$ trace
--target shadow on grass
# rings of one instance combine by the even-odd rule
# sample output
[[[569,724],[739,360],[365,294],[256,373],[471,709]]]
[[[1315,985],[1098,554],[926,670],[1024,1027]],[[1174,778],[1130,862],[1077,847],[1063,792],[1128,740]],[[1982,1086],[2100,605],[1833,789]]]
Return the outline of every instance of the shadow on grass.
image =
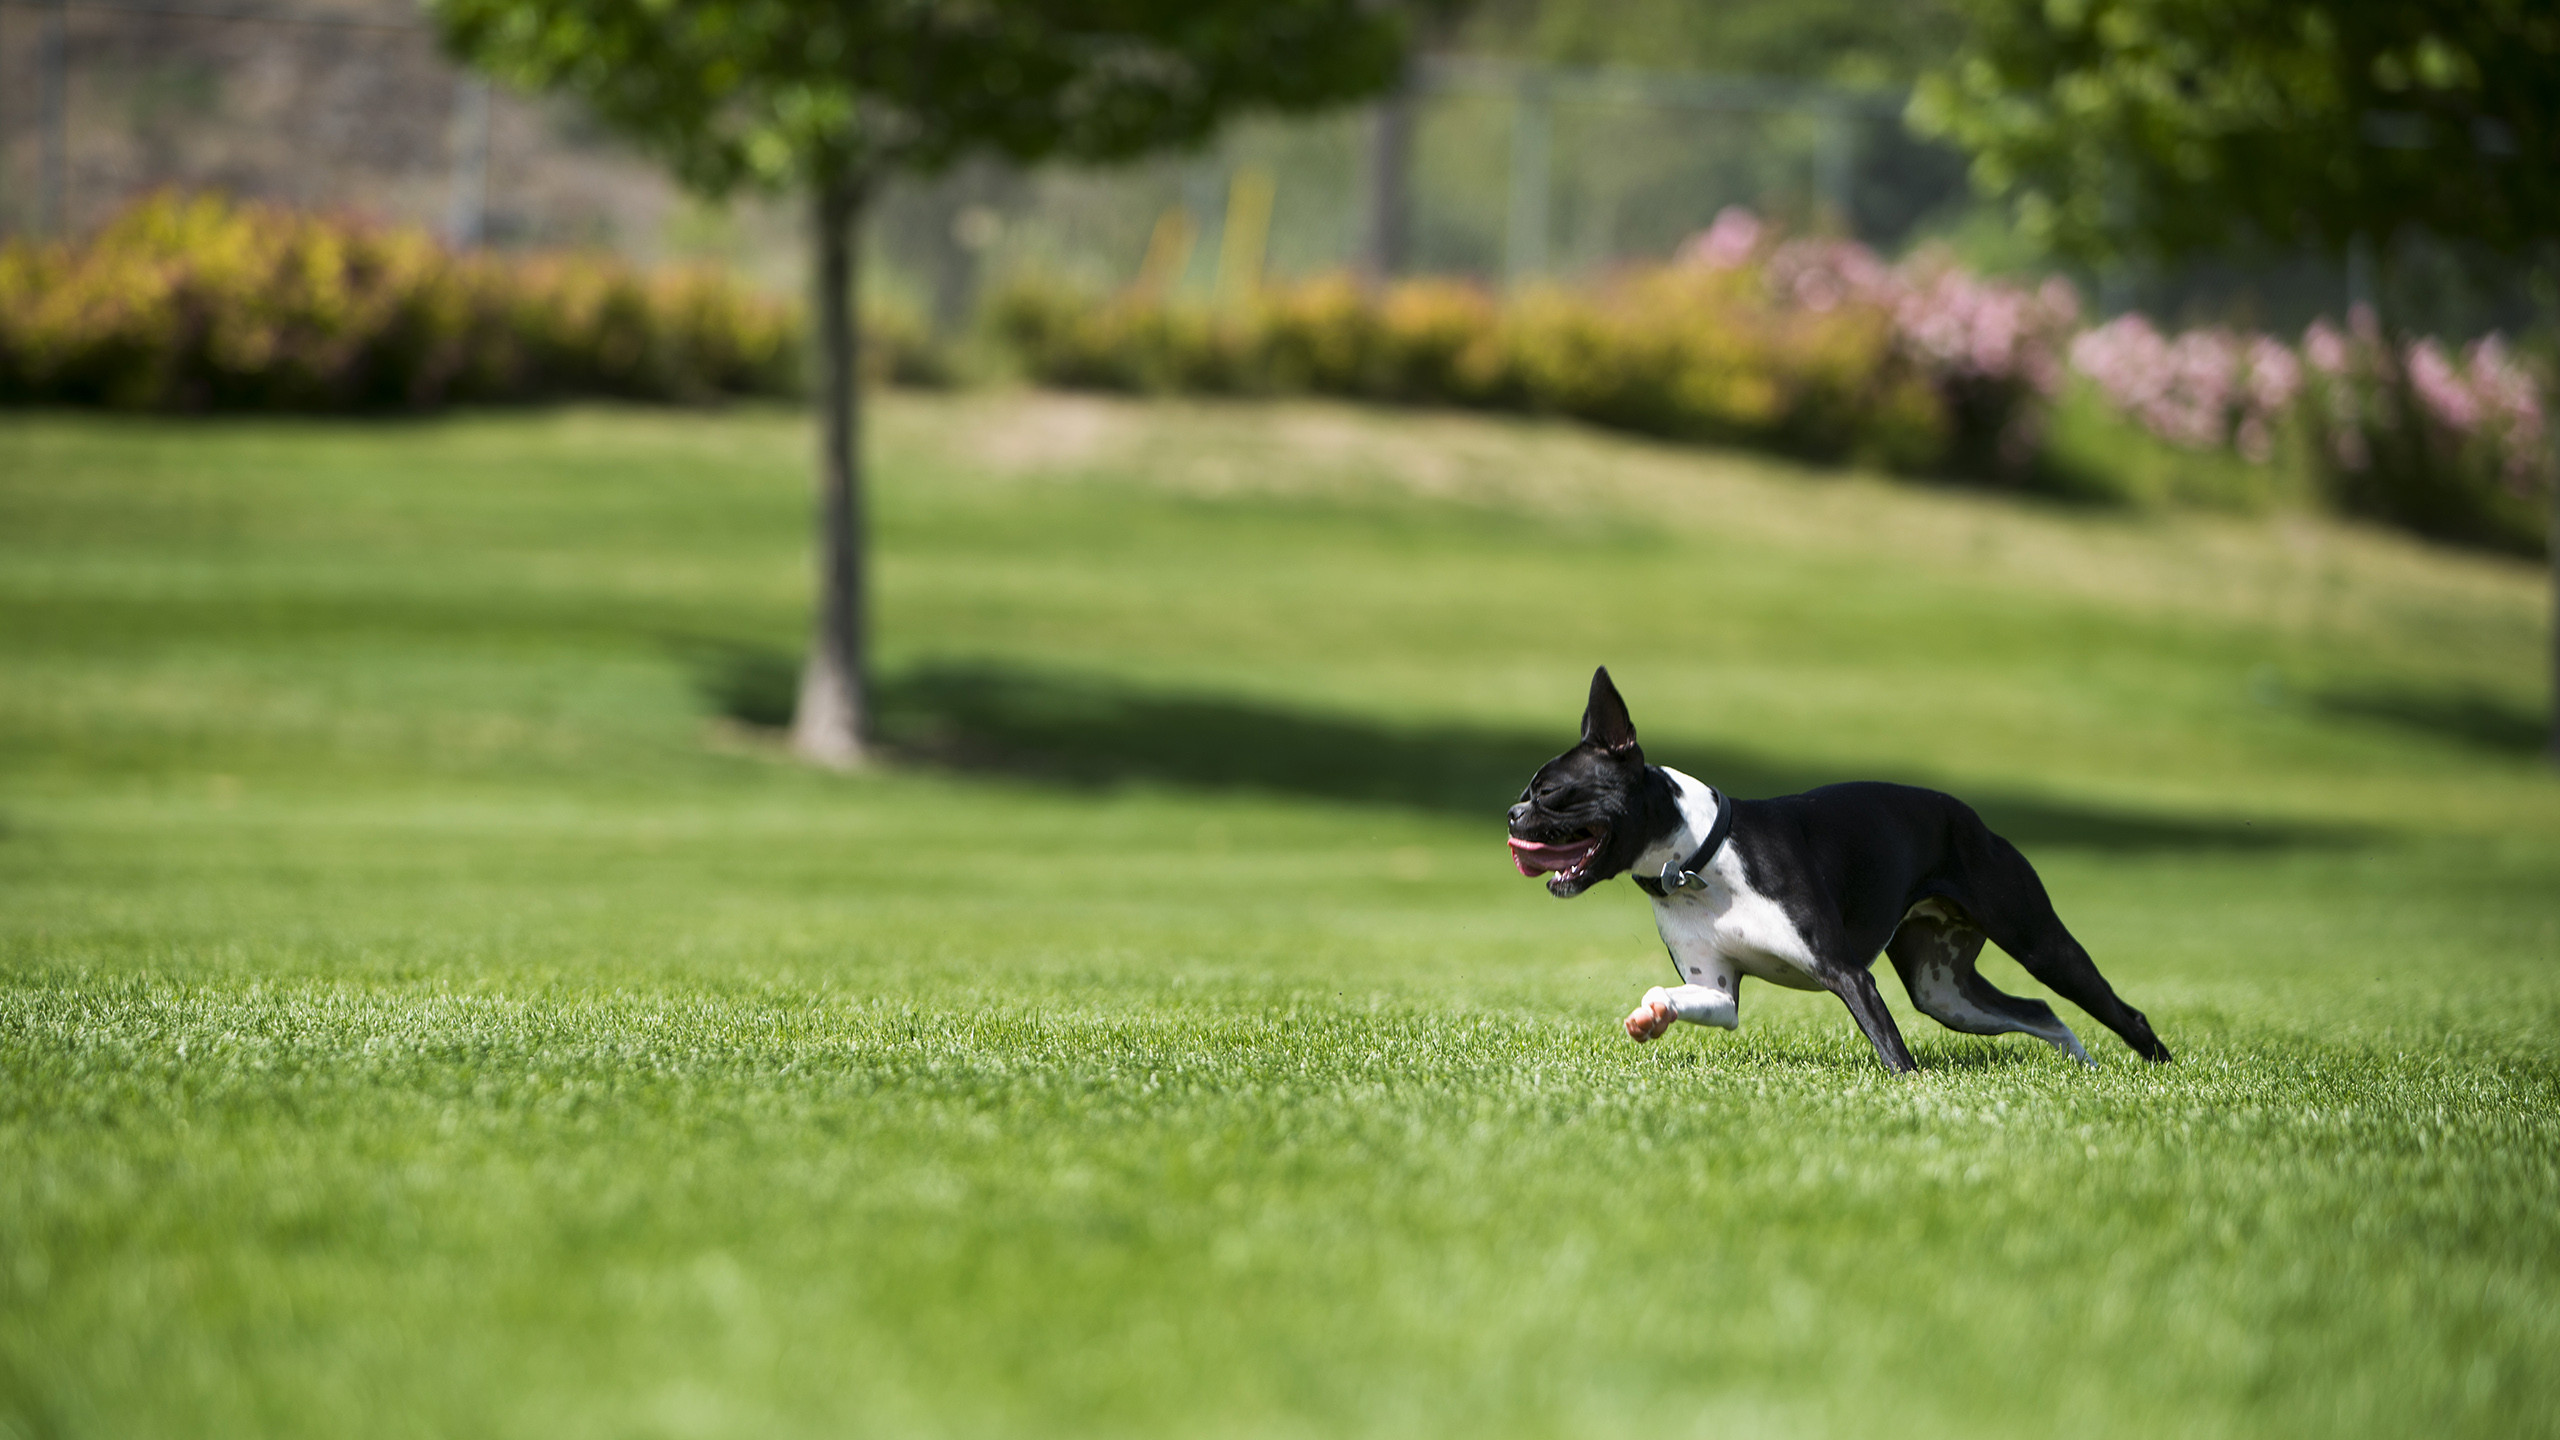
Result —
[[[1096,788],[1137,781],[1209,790],[1247,791],[1428,810],[1498,822],[1536,768],[1574,740],[1574,716],[1536,732],[1453,724],[1407,728],[1218,696],[1152,692],[1107,679],[998,664],[931,664],[879,678],[875,722],[885,747],[913,761],[965,771],[1007,774],[1061,785]],[[1969,788],[1965,797],[1995,829],[2017,843],[2119,850],[2198,848],[2268,849],[2348,841],[2347,834],[2224,817],[2151,815]],[[797,660],[778,651],[697,642],[684,645],[708,707],[734,720],[764,728],[788,725],[797,683]],[[1791,793],[1859,775],[1807,769],[1729,748],[1678,745],[1682,766],[1743,797]]]
[[[2047,1065],[2058,1057],[2044,1042],[2027,1037],[1988,1039],[1951,1038],[1926,1033],[1936,1022],[1917,1016],[1903,1023],[1907,1041],[1915,1030],[1924,1037],[1910,1044],[1916,1061],[1924,1071],[1977,1072],[2020,1070]],[[2095,1046],[2100,1040],[2121,1044],[2111,1033],[2100,1030],[2096,1038],[2083,1037],[2085,1043]]]
[[[2544,716],[2524,706],[2478,693],[2436,693],[2389,689],[2337,690],[2313,696],[2312,702],[2319,710],[2342,717],[2377,722],[2477,749],[2516,755],[2531,755],[2543,750],[2549,733]]]

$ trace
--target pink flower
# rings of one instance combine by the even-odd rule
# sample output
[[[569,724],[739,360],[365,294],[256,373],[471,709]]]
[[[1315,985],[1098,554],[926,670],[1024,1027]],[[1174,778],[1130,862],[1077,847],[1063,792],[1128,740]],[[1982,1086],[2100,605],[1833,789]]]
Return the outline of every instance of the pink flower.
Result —
[[[1712,269],[1731,269],[1749,262],[1756,252],[1764,230],[1763,223],[1749,210],[1737,204],[1721,209],[1707,230],[1691,238],[1681,249],[1680,256],[1684,261]]]
[[[2324,320],[2315,319],[2306,330],[2303,343],[2303,355],[2312,367],[2325,375],[2336,376],[2344,373],[2348,366],[2350,355],[2347,337]]]
[[[2487,413],[2490,426],[2498,435],[2503,449],[2502,478],[2513,493],[2529,496],[2535,477],[2545,468],[2545,417],[2540,388],[2533,375],[2514,359],[2501,336],[2493,333],[2470,346],[2466,356],[2472,392]]]
[[[2252,338],[2248,351],[2250,405],[2260,414],[2272,414],[2289,406],[2300,392],[2302,384],[2302,367],[2290,350],[2270,337],[2260,335]]]
[[[2466,356],[2473,391],[2501,429],[2516,442],[2538,445],[2542,439],[2544,418],[2540,389],[2534,377],[2512,357],[2500,335],[2494,333],[2472,344]]]
[[[1767,280],[1780,300],[1816,312],[1825,312],[1849,303],[1891,305],[1899,289],[1898,278],[1868,248],[1853,241],[1801,239],[1785,243],[1770,257]]]
[[[2198,329],[2169,341],[2141,316],[2128,315],[2084,333],[2071,349],[2074,366],[2094,381],[2109,400],[2163,440],[2189,448],[2215,448],[2232,440],[2236,426],[2252,426],[2252,436],[2265,436],[2271,404],[2261,404],[2261,390],[2241,386],[2244,348],[2237,337],[2217,329]],[[2246,348],[2266,376],[2269,397],[2286,381],[2279,403],[2290,396],[2291,362],[2280,346],[2261,341]],[[2261,356],[2271,349],[2282,363]]]
[[[2468,437],[2482,425],[2484,409],[2468,385],[2433,339],[2424,339],[2411,346],[2407,356],[2407,372],[2412,389],[2432,416],[2459,436]]]
[[[2286,346],[2265,335],[2241,336],[2216,328],[2197,328],[2170,340],[2141,315],[2128,314],[2082,333],[2070,347],[2071,366],[2094,382],[2109,402],[2159,438],[2187,448],[2204,449],[2230,444],[2256,462],[2271,457],[2277,417],[2301,394],[2303,365]]]
[[[1961,376],[1997,381],[2020,381],[2046,394],[2058,388],[2062,368],[2056,355],[2059,337],[2077,315],[2077,297],[2067,284],[2049,283],[2036,291],[1978,278],[1936,259],[1924,258],[1905,267],[1904,288],[1895,303],[1895,319],[1908,344],[1922,356]]]
[[[2078,296],[2066,280],[2050,279],[2033,289],[1970,275],[1941,253],[1925,254],[1894,267],[1854,240],[1805,237],[1774,244],[1770,230],[1749,211],[1730,206],[1680,250],[1682,264],[1723,272],[1753,267],[1773,309],[1805,317],[1846,311],[1862,319],[1889,321],[1895,349],[1965,411],[1968,425],[1994,425],[2004,448],[2032,443],[2031,400],[2058,391],[2064,371],[2060,352],[2078,313]]]

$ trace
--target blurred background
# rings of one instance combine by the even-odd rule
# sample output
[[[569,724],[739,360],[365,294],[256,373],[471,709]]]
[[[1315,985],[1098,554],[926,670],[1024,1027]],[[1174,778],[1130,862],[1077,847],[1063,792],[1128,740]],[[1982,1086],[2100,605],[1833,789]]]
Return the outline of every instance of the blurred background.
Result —
[[[794,265],[793,219],[708,211],[687,201],[663,170],[602,134],[572,107],[490,90],[449,61],[415,5],[396,0],[301,4],[14,2],[6,8],[6,225],[11,233],[92,229],[136,195],[171,183],[427,225],[463,243],[607,246],[642,260],[711,253],[777,275]],[[1842,17],[1818,16],[1797,35],[1689,35],[1669,54],[1586,16],[1584,38],[1530,10],[1483,14],[1443,40],[1415,77],[1401,268],[1492,276],[1590,272],[1626,258],[1661,256],[1731,202],[1802,220],[1821,208],[1859,235],[1894,246],[1962,199],[1962,160],[1903,136],[1900,89],[1949,17],[1923,8],[1906,33],[1877,36],[1847,60],[1823,45]],[[1115,283],[1133,278],[1159,214],[1181,206],[1207,227],[1199,278],[1205,285],[1232,173],[1254,167],[1276,185],[1266,255],[1275,276],[1324,272],[1365,260],[1373,117],[1349,113],[1295,123],[1238,126],[1209,151],[1117,171],[1019,170],[981,163],[938,182],[904,184],[878,221],[893,267],[879,282],[919,298],[940,295],[958,266],[996,277],[1024,267]]]
[[[2560,32],[2548,5],[2386,0],[1532,0],[955,6],[759,0],[0,0],[0,1437],[1448,1436],[2551,1435],[2560,1405],[2560,817],[2551,756],[2552,266],[2560,212]],[[1865,777],[1948,789],[2029,854],[2070,927],[2180,1059],[2147,1066],[2065,1004],[2099,1065],[1927,1021],[1880,975],[1923,1073],[1890,1078],[1832,996],[1751,986],[1741,1027],[1629,1045],[1618,1021],[1664,973],[1650,911],[1626,892],[1556,904],[1505,862],[1503,807],[1559,749],[1605,661],[1654,759],[1751,798]],[[691,66],[590,66],[600,25],[634,50],[698,17],[776,24],[765,110],[802,114],[808,29],[1005,15],[1225,17],[1181,32],[1257,104],[1062,148],[1134,158],[897,169],[860,210],[858,342],[810,282],[847,167],[830,139],[717,199],[757,150],[687,144],[759,111]],[[2267,121],[2250,58],[2344,35],[2367,48],[2320,73],[2352,97]],[[1306,75],[1258,62],[1289,15],[1330,17]],[[1036,134],[951,106],[1024,154],[1093,113],[1071,84]],[[2315,213],[2345,188],[2361,203],[2251,245],[2214,222]],[[899,93],[971,102],[1028,58],[996,44],[969,84]],[[2101,234],[2139,208],[2170,246]],[[1989,951],[1993,984],[2045,993]]]
[[[2000,134],[1991,102],[1964,97],[2009,11],[1954,6],[1503,2],[1417,10],[1400,79],[1373,100],[1278,117],[1247,106],[1201,139],[1110,164],[1011,164],[985,149],[938,167],[890,167],[863,209],[860,287],[872,376],[922,386],[1007,378],[1132,392],[1314,393],[1572,415],[1616,427],[2077,497],[2246,509],[2311,502],[2471,544],[2542,551],[2551,460],[2540,420],[2556,292],[2549,237],[2496,208],[2435,227],[2397,191],[2298,240],[2215,219],[2257,191],[2244,178],[2194,204],[2152,203],[2123,234],[2066,234],[2034,187],[2094,165],[2178,164],[2173,143]],[[513,89],[460,67],[427,14],[405,0],[8,0],[0,6],[0,236],[14,242],[0,306],[0,396],[164,408],[335,408],[601,393],[656,399],[805,391],[809,231],[803,195],[686,186],[563,89]],[[270,373],[215,375],[117,357],[194,343],[119,314],[117,265],[194,267],[223,223],[321,242],[311,224],[433,239],[457,258],[452,275],[368,294],[527,286],[509,319],[483,313],[480,341],[359,339],[345,310],[244,292],[245,271],[205,305],[285,327],[250,346],[272,357],[317,344],[308,395]],[[2345,133],[2382,168],[2424,153],[2424,117],[2377,109]],[[177,195],[262,209],[218,219],[114,221]],[[2328,138],[2224,160],[2309,178]],[[643,299],[650,275],[693,277],[686,302]],[[2466,143],[2495,180],[2513,141]],[[2220,124],[2205,101],[2152,125]],[[2118,182],[2071,179],[2084,199]]]
[[[1904,119],[1913,78],[1951,53],[1964,27],[1946,0],[1879,9],[1843,4],[1528,3],[1484,3],[1426,29],[1409,83],[1387,104],[1304,119],[1230,124],[1207,149],[1103,169],[973,162],[934,178],[901,177],[874,213],[871,293],[953,334],[973,319],[981,296],[1022,275],[1113,288],[1138,278],[1161,220],[1174,215],[1189,236],[1174,285],[1203,296],[1215,290],[1238,176],[1272,195],[1239,239],[1272,280],[1341,271],[1460,275],[1496,284],[1591,277],[1632,261],[1660,260],[1734,204],[1789,228],[1849,236],[1892,256],[1933,241],[1990,274],[2066,269],[1970,190],[1961,151],[1914,135]],[[462,246],[603,248],[640,262],[711,258],[794,295],[805,256],[800,216],[786,205],[705,203],[568,102],[494,88],[456,65],[410,0],[10,0],[0,7],[0,235],[87,234],[143,193],[172,185],[422,226]],[[2221,321],[2289,332],[2346,307],[2371,278],[2310,254],[2072,270],[2102,314],[2141,309],[2170,322]],[[2529,275],[2488,275],[2428,251],[2397,266],[2411,322],[2456,339],[2532,323]]]

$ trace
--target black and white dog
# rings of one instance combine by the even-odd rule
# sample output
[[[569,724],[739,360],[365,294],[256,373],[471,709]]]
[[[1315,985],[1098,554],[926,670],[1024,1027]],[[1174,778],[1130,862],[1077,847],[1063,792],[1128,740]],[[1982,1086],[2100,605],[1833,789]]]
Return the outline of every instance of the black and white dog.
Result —
[[[1978,975],[1974,962],[1988,938],[2039,981],[2086,1010],[2151,1062],[2172,1058],[2142,1013],[2123,1003],[2055,913],[2038,875],[2015,847],[1988,829],[1967,805],[1940,792],[1886,783],[1847,783],[1773,799],[1739,802],[1679,771],[1646,763],[1625,705],[1603,667],[1594,674],[1579,744],[1542,766],[1509,813],[1510,845],[1522,875],[1547,874],[1550,892],[1565,899],[1626,872],[1652,896],[1657,924],[1682,984],[1652,989],[1623,1025],[1639,1043],[1659,1037],[1676,1020],[1735,1028],[1739,979],[1748,974],[1791,988],[1830,991],[1843,1001],[1890,1071],[1917,1068],[1869,972],[1879,950],[1890,958],[1916,1008],[1954,1030],[1975,1034],[2028,1032],[2087,1064],[2095,1061],[2047,1003],[1999,992]]]

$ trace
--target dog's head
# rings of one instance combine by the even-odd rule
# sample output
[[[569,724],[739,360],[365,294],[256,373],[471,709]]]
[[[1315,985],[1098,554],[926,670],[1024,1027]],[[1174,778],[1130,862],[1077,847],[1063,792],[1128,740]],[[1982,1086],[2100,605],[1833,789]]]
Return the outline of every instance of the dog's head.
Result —
[[[1648,768],[1624,703],[1603,666],[1594,673],[1579,743],[1540,768],[1509,813],[1510,848],[1522,875],[1547,874],[1549,892],[1566,899],[1626,871],[1647,847],[1677,823],[1676,804],[1668,780]]]

